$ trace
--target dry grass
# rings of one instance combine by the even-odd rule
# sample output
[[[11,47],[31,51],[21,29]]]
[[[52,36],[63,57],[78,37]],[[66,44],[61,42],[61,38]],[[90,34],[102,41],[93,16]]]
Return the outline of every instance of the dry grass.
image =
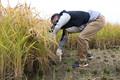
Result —
[[[48,37],[49,36],[48,31],[48,22],[43,20],[39,20],[38,17],[37,12],[36,14],[32,12],[33,10],[25,4],[26,5],[19,5],[14,8],[9,8],[11,7],[5,8],[2,7],[2,8],[4,15],[3,14],[2,19],[0,22],[0,44],[0,80],[21,80],[23,77],[24,73],[29,77],[33,77],[39,73],[39,71],[43,72],[50,67],[50,61],[54,61],[55,56],[54,54],[54,50],[51,49],[52,46],[53,48],[56,44],[57,45],[55,41]],[[34,29],[36,28],[36,30]],[[35,30],[35,33],[34,31]]]

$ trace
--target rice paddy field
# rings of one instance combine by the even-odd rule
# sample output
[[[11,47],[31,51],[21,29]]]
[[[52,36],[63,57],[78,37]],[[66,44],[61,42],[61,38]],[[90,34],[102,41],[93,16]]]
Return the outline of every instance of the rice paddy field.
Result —
[[[76,55],[78,47],[77,41],[79,33],[69,35],[69,40],[65,47],[63,58],[63,62],[58,62],[58,59],[56,55],[55,56],[55,51],[58,45],[58,42],[60,38],[61,32],[58,34],[57,39],[53,39],[50,35],[49,30],[51,25],[49,21],[50,20],[45,20],[41,19],[38,12],[33,8],[25,4],[23,5],[18,5],[14,8],[9,7],[5,8],[2,6],[0,6],[0,80],[120,80],[120,58],[119,60],[120,54],[120,25],[118,24],[106,23],[106,24],[103,29],[99,32],[97,34],[90,42],[90,50],[93,54],[95,58],[94,59],[90,61],[90,65],[86,68],[82,68],[72,69],[71,66],[76,58],[75,54]]]

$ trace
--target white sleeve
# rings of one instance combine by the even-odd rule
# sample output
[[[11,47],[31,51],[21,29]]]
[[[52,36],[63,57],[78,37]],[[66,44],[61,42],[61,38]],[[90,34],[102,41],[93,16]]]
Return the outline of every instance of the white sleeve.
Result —
[[[56,36],[57,33],[61,28],[63,26],[70,20],[71,16],[67,13],[63,13],[59,20],[55,26],[55,27],[53,31],[53,35],[54,33]]]
[[[90,14],[90,18],[89,21],[96,20],[97,17],[101,15],[100,12],[96,11],[89,10],[88,13]]]

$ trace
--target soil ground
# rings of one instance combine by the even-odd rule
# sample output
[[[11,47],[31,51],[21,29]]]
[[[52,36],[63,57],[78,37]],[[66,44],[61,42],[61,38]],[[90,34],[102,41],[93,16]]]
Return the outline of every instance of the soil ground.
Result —
[[[58,62],[57,65],[55,65],[53,69],[47,74],[46,75],[44,80],[120,80],[120,49],[110,49],[104,50],[94,49],[89,51],[94,55],[94,59],[90,60],[89,62],[89,66],[87,67],[81,68],[77,68],[73,69],[72,66],[72,65],[76,59],[76,56],[77,50],[65,50],[64,53],[62,62]]]

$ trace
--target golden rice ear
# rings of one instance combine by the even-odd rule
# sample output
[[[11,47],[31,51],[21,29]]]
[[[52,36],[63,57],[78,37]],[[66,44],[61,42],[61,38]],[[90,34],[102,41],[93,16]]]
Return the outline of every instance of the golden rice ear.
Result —
[[[30,36],[36,38],[38,39],[39,37],[39,32],[33,28],[31,28],[28,30],[28,34],[32,35]]]

